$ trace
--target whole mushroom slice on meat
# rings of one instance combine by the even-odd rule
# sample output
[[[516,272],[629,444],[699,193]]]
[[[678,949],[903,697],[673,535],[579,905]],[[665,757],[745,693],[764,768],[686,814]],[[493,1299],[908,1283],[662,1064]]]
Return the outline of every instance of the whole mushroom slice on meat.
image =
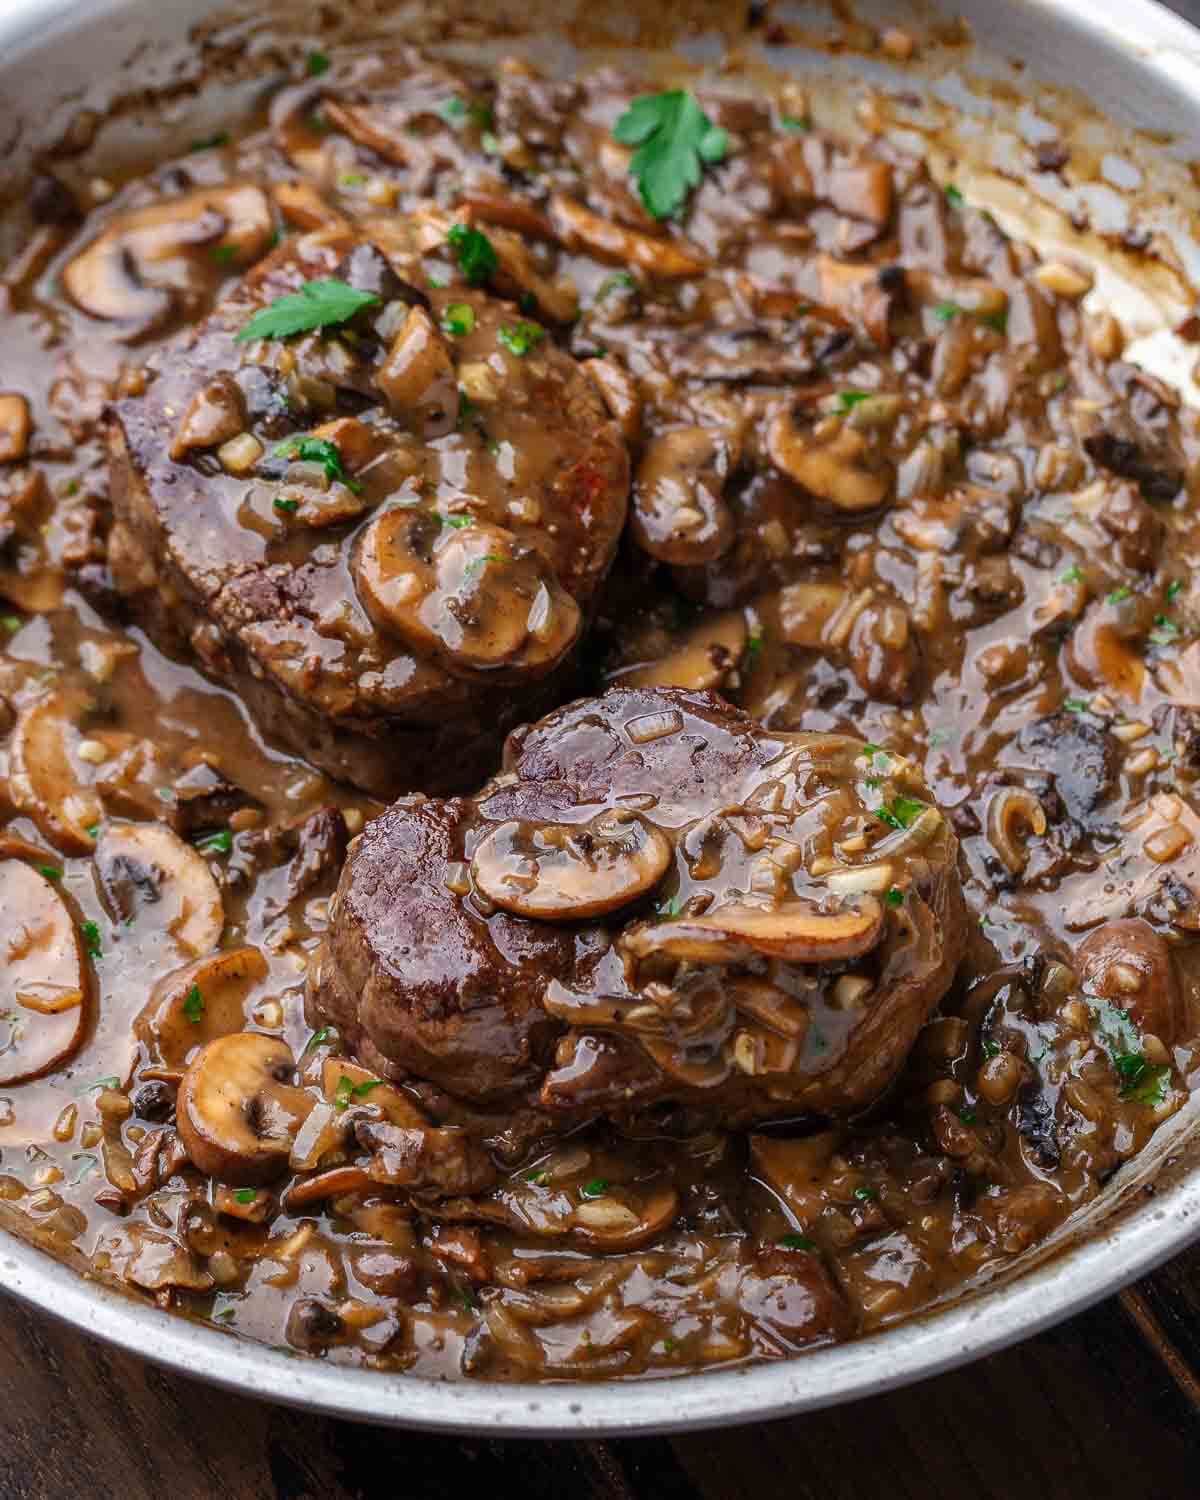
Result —
[[[627,950],[640,958],[656,953],[691,962],[717,962],[757,954],[796,962],[817,963],[860,956],[876,944],[883,926],[883,908],[872,896],[861,896],[857,905],[827,913],[804,901],[789,901],[776,906],[757,906],[735,901],[697,917],[680,917],[665,923],[649,924],[630,929],[623,941]]]
[[[205,290],[215,281],[216,249],[233,264],[246,265],[268,248],[275,230],[270,204],[262,189],[252,184],[234,184],[201,190],[117,215],[65,268],[62,278],[65,291],[82,310],[99,319],[122,324],[128,339],[142,338],[172,316],[181,302]]]
[[[650,892],[672,864],[673,846],[661,832],[630,812],[607,812],[584,824],[527,824],[512,820],[492,829],[477,848],[471,862],[471,875],[477,889],[498,906],[517,915],[549,921],[581,920],[612,912]]]
[[[206,1174],[232,1184],[258,1185],[273,1180],[287,1169],[293,1140],[315,1102],[313,1095],[294,1083],[295,1061],[289,1047],[280,1039],[256,1033],[241,1032],[209,1041],[189,1065],[179,1089],[176,1124],[193,1165]]]
[[[76,925],[59,890],[51,880],[21,861],[7,860],[0,863],[0,949],[5,1009],[0,1017],[0,1087],[34,1080],[65,1062],[79,1046],[86,1031],[88,1010],[88,978]]]
[[[110,824],[103,832],[94,855],[96,880],[104,902],[114,919],[138,931],[162,930],[171,936],[185,954],[202,955],[217,947],[224,925],[224,908],[220,890],[205,859],[163,824]]]
[[[450,672],[473,674],[484,672],[525,677],[543,676],[559,663],[574,644],[581,628],[581,612],[575,600],[563,589],[544,553],[505,529],[464,515],[394,507],[376,515],[363,531],[354,557],[354,575],[365,606],[378,623],[416,648],[435,651]]]
[[[641,1248],[668,1230],[680,1211],[680,1197],[671,1184],[659,1184],[646,1188],[612,1188],[605,1182],[603,1191],[587,1196],[537,1184],[537,1173],[510,1180],[485,1198],[447,1200],[430,1209],[432,1216],[445,1221],[490,1223],[520,1234],[566,1242],[582,1249],[613,1253]]]

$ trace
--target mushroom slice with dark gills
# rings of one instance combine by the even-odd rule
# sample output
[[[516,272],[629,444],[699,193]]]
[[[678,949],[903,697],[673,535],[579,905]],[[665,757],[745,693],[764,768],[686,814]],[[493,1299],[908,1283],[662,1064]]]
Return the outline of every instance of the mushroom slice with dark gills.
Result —
[[[509,738],[503,771],[470,800],[404,799],[364,830],[343,872],[323,946],[309,975],[308,1012],[313,1026],[333,1022],[364,1063],[392,1076],[417,1074],[465,1102],[504,1101],[543,1113],[549,1130],[601,1115],[620,1121],[669,1100],[733,1124],[794,1112],[854,1113],[886,1088],[953,974],[966,938],[954,836],[910,762],[843,736],[772,733],[710,693],[616,686],[599,699],[579,700]]]
[[[5,860],[0,865],[0,962],[5,1009],[0,1014],[0,1085],[6,1087],[32,1080],[65,1062],[81,1043],[87,1024],[88,980],[76,925],[53,881],[19,860]]]
[[[492,770],[503,734],[550,703],[616,552],[627,510],[630,458],[597,386],[547,329],[500,296],[465,279],[432,285],[425,260],[457,227],[440,211],[294,235],[234,284],[212,315],[157,351],[145,393],[114,402],[107,419],[113,512],[107,555],[115,588],[156,643],[233,691],[268,738],[341,779],[389,799],[402,791],[471,788]],[[300,330],[279,332],[280,303],[285,320],[301,308]]]
[[[355,558],[355,575],[364,604],[382,629],[390,630],[416,648],[436,655],[447,670],[457,675],[485,672],[534,677],[543,675],[557,665],[577,640],[581,624],[580,608],[558,581],[550,561],[532,541],[520,541],[512,532],[461,513],[445,514],[394,507],[377,516],[363,531]]]

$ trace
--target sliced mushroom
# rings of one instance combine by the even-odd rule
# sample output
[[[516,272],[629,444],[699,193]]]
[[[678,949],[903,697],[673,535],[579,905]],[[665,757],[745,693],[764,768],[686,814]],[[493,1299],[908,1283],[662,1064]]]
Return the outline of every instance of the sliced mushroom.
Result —
[[[170,1236],[143,1224],[131,1224],[122,1228],[121,1237],[130,1247],[121,1269],[122,1278],[148,1292],[162,1292],[173,1289],[202,1293],[211,1291],[215,1285],[212,1275],[200,1265],[195,1255]],[[123,1258],[109,1250],[110,1260],[120,1263]]]
[[[496,1170],[484,1146],[465,1129],[457,1127],[409,1126],[363,1120],[355,1127],[359,1143],[374,1154],[367,1170],[373,1182],[434,1195],[449,1195],[479,1192],[491,1187],[496,1178]]]
[[[872,455],[868,436],[843,422],[831,436],[817,439],[815,426],[798,424],[796,410],[789,408],[778,413],[767,429],[767,451],[772,463],[782,472],[813,494],[845,512],[856,513],[877,508],[887,499],[892,486],[892,470],[886,459]]]
[[[221,895],[212,873],[203,857],[162,824],[114,824],[106,829],[95,852],[95,875],[106,906],[115,919],[122,923],[160,929],[170,934],[186,953],[198,955],[210,952],[218,944],[225,921]]]
[[[287,1167],[293,1139],[315,1102],[311,1094],[292,1083],[296,1068],[292,1052],[282,1040],[259,1034],[243,1032],[218,1038],[206,1044],[187,1069],[179,1090],[177,1113],[178,1130],[193,1164],[202,1172],[228,1183],[258,1185],[278,1177]]]
[[[671,240],[655,238],[602,218],[569,197],[557,194],[550,202],[551,221],[567,248],[582,248],[602,259],[634,266],[660,279],[681,279],[700,275],[706,269],[703,260]]]
[[[631,687],[672,686],[692,690],[718,690],[741,661],[748,642],[748,631],[745,615],[739,610],[708,612],[678,640],[672,648],[656,660],[619,674],[620,684]]]
[[[1076,951],[1076,967],[1088,992],[1128,1011],[1139,1028],[1157,1037],[1165,1046],[1171,1046],[1184,1025],[1184,1004],[1169,944],[1148,922],[1138,917],[1108,921],[1088,936]]]
[[[716,429],[689,427],[663,433],[650,441],[639,466],[634,490],[631,527],[636,542],[650,555],[676,565],[693,565],[713,561],[729,549],[735,536],[734,518],[722,495],[737,457],[726,437]]]
[[[573,322],[579,313],[578,290],[570,277],[565,275],[552,279],[539,270],[531,250],[522,237],[503,229],[489,229],[489,237],[497,256],[498,266],[492,285],[505,296],[533,298],[540,314],[551,321],[565,325]]]
[[[301,230],[333,229],[345,226],[346,221],[335,209],[324,200],[312,184],[300,179],[273,184],[271,191],[279,210],[288,223]]]
[[[893,304],[905,286],[904,275],[892,266],[881,269],[878,265],[844,262],[823,254],[817,257],[816,268],[819,301],[861,327],[880,348],[887,349],[891,342],[890,319]]]
[[[580,608],[560,584],[544,554],[505,529],[464,516],[450,517],[396,507],[378,514],[362,533],[354,560],[355,576],[364,604],[377,623],[418,648],[440,654],[449,670],[460,672],[498,671],[529,677],[542,676],[558,664],[574,644],[581,627]]]
[[[617,423],[626,442],[631,445],[636,444],[640,436],[642,420],[642,398],[631,375],[617,360],[607,356],[586,359],[581,366],[598,388],[610,414]]]
[[[523,1179],[484,1199],[452,1199],[437,1205],[436,1217],[453,1222],[483,1222],[505,1227],[517,1233],[570,1242],[584,1248],[614,1252],[638,1248],[667,1230],[679,1212],[679,1196],[674,1188],[664,1184],[651,1190],[642,1202],[634,1191],[624,1189],[576,1204],[552,1184],[546,1191]]]
[[[586,1248],[602,1251],[632,1250],[646,1244],[670,1227],[679,1210],[679,1195],[673,1187],[664,1185],[634,1207],[620,1198],[608,1195],[588,1200],[575,1207],[571,1220],[570,1231],[572,1239]]]
[[[428,312],[423,307],[415,306],[410,309],[374,379],[394,415],[410,425],[425,442],[442,437],[454,430],[458,418],[459,398],[455,370],[446,344]]]
[[[477,848],[470,867],[476,888],[498,906],[520,916],[549,921],[579,921],[612,912],[648,893],[656,886],[672,862],[672,845],[662,832],[630,813],[607,811],[585,825],[533,824],[510,821],[495,827]]]
[[[141,337],[172,315],[181,297],[185,301],[213,283],[215,272],[214,250],[220,249],[230,261],[243,266],[265,251],[274,233],[270,205],[261,187],[235,184],[200,191],[135,210],[114,218],[95,239],[68,264],[63,274],[63,287],[74,302],[93,317],[127,325],[127,337]]]
[[[36,1078],[62,1064],[80,1045],[87,1025],[86,974],[76,926],[55,884],[19,860],[0,863],[0,951],[5,1009],[0,1015],[0,1086],[10,1086]]]
[[[22,394],[7,392],[0,394],[0,463],[19,461],[25,457],[31,428],[30,410],[27,399]]]
[[[82,695],[65,689],[53,691],[30,704],[19,713],[10,743],[9,793],[17,810],[28,814],[57,848],[68,854],[87,854],[96,846],[92,828],[102,820],[103,810],[97,795],[81,782],[71,756],[71,747],[80,738],[74,722],[87,704]]]
[[[205,384],[195,395],[186,409],[171,445],[169,456],[175,462],[182,460],[190,451],[218,446],[242,433],[246,424],[246,408],[243,392],[231,375],[221,373]]]
[[[268,964],[259,949],[248,946],[205,957],[165,975],[155,986],[147,1003],[134,1022],[134,1032],[147,1048],[153,1064],[172,1070],[183,1069],[199,1047],[216,1038],[242,1030],[246,1021],[245,1004],[254,987],[268,975]]]
[[[797,962],[823,962],[859,956],[873,948],[883,928],[883,912],[877,899],[864,895],[855,906],[828,913],[796,900],[770,909],[734,902],[698,917],[688,917],[631,928],[622,941],[637,958],[659,953],[675,959],[706,963],[735,961],[756,954]]]

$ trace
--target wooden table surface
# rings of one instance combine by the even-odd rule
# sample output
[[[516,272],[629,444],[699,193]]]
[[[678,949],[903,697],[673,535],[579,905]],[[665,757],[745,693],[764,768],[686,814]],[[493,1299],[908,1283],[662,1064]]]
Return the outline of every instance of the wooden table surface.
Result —
[[[0,1500],[415,1500],[742,1500],[1105,1500],[1185,1500],[1200,1494],[1200,1245],[1119,1296],[1018,1347],[914,1387],[812,1416],[687,1437],[541,1444],[529,1441],[450,1438],[388,1433],[228,1395],[111,1350],[7,1299],[0,1301]],[[1168,0],[1174,8],[1200,23],[1200,0]]]

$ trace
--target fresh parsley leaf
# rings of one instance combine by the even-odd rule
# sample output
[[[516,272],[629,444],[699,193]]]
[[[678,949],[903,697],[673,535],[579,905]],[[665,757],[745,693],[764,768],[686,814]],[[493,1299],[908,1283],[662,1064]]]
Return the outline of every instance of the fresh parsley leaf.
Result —
[[[961,191],[954,184],[949,184],[945,186],[944,192],[946,198],[955,208],[961,208],[965,202],[965,198]]]
[[[591,1180],[580,1188],[580,1196],[585,1199],[595,1199],[605,1196],[609,1190],[609,1182],[605,1179],[598,1177]]]
[[[536,1185],[544,1185],[548,1180],[549,1173],[546,1170],[542,1169],[529,1172],[525,1176],[525,1180]]]
[[[1168,586],[1166,592],[1166,598],[1169,603],[1173,603],[1176,600],[1183,589],[1183,583],[1179,580],[1174,580]]]
[[[1066,583],[1073,583],[1082,581],[1083,577],[1082,571],[1077,565],[1073,565],[1060,576],[1060,581]]]
[[[275,455],[318,464],[331,482],[340,482],[355,493],[361,492],[361,484],[345,473],[341,452],[330,440],[310,437],[291,438],[274,449]]]
[[[191,1024],[199,1024],[206,1008],[201,992],[197,984],[193,984],[188,992],[183,1005],[183,1012]]]
[[[615,123],[612,134],[619,143],[637,147],[630,164],[643,205],[655,219],[666,219],[681,209],[691,191],[699,184],[703,167],[723,161],[728,151],[728,134],[712,122],[689,91],[677,90],[639,97]]]
[[[999,1044],[991,1040],[985,1040],[982,1045],[982,1049],[985,1057],[989,1059],[993,1058],[999,1055],[1002,1049]]]
[[[338,181],[340,186],[348,188],[356,188],[361,187],[366,184],[367,179],[365,175],[361,173],[346,173],[339,177]]]
[[[936,305],[933,309],[934,316],[944,322],[948,322],[966,311],[962,306],[952,301],[945,301]]]
[[[1133,592],[1128,586],[1120,585],[1106,595],[1106,601],[1110,604],[1117,604],[1131,597]]]
[[[964,1124],[971,1125],[977,1122],[977,1115],[975,1109],[968,1107],[963,1107],[956,1111],[958,1117]]]
[[[870,399],[870,392],[850,389],[838,393],[835,398],[835,409],[840,412],[848,412],[858,405]]]
[[[233,847],[233,836],[230,830],[225,829],[202,835],[195,840],[196,847],[200,852],[208,854],[218,853],[227,854],[231,852]]]
[[[306,70],[309,77],[317,77],[326,73],[330,67],[330,59],[322,51],[314,50],[309,53],[306,60]]]
[[[304,283],[297,292],[279,297],[266,307],[259,310],[235,336],[237,341],[261,339],[284,339],[297,334],[344,323],[365,308],[378,305],[381,300],[376,294],[362,291],[340,280],[326,279]]]
[[[438,512],[438,517],[443,525],[456,529],[465,529],[473,524],[474,518],[468,515],[448,514]]]
[[[810,1252],[816,1249],[816,1242],[807,1236],[796,1233],[790,1233],[780,1238],[777,1243],[780,1248]]]
[[[247,1205],[253,1203],[257,1195],[257,1189],[250,1187],[237,1189],[234,1193],[235,1201],[240,1204]]]
[[[765,645],[765,637],[761,631],[756,630],[748,637],[746,647],[746,656],[748,665],[753,665],[761,654]]]
[[[807,116],[801,116],[783,115],[780,120],[780,126],[784,131],[807,132],[812,129],[812,120]]]
[[[1165,1065],[1157,1066],[1144,1065],[1137,1075],[1121,1088],[1121,1097],[1126,1100],[1154,1107],[1162,1103],[1166,1095],[1170,1073],[1169,1067]]]
[[[22,628],[23,622],[18,616],[12,615],[7,615],[0,618],[0,624],[9,635],[17,633]]]
[[[1154,629],[1149,632],[1148,638],[1150,642],[1156,645],[1170,645],[1182,634],[1181,628],[1167,616],[1163,614],[1157,614],[1154,619]]]
[[[876,816],[888,826],[898,830],[908,829],[926,809],[925,803],[898,794],[890,803],[886,803],[877,810]]]
[[[499,266],[497,254],[491,242],[484,233],[463,223],[456,223],[449,230],[447,238],[461,271],[471,285],[482,285],[489,281]]]
[[[293,514],[299,509],[299,501],[295,499],[281,496],[278,496],[273,499],[273,508],[285,514]]]
[[[100,1078],[89,1083],[75,1091],[75,1097],[79,1097],[94,1090],[118,1089],[120,1085],[120,1078],[113,1075]]]
[[[1075,714],[1082,714],[1089,711],[1089,705],[1088,700],[1073,698],[1069,698],[1063,701],[1063,707],[1065,711]]]
[[[903,905],[904,899],[904,892],[895,886],[888,889],[885,899],[888,905],[897,908]]]
[[[302,1055],[306,1054],[329,1039],[332,1034],[332,1028],[327,1026],[321,1028],[312,1035],[307,1042]]]
[[[855,1189],[853,1195],[856,1200],[863,1202],[877,1201],[880,1195],[877,1189],[865,1186]]]
[[[491,129],[494,122],[492,109],[487,105],[474,101],[467,101],[457,96],[451,96],[436,107],[438,113],[445,122],[457,128],[469,122],[486,131]]]
[[[189,145],[189,151],[194,153],[222,147],[229,143],[230,137],[228,132],[222,131],[209,136],[195,140]]]
[[[1002,335],[1007,334],[1008,318],[1008,313],[1006,308],[1005,310],[978,315],[978,321],[985,326]]]
[[[355,1085],[349,1077],[343,1074],[339,1079],[335,1092],[333,1104],[340,1111],[345,1110],[353,1100],[365,1098],[372,1090],[381,1085],[382,1080],[368,1080]]]
[[[61,868],[49,865],[39,865],[38,870],[45,879],[55,882],[62,880],[63,872]]]
[[[502,325],[497,334],[498,341],[514,356],[523,357],[545,337],[545,330],[533,323],[522,321],[514,325]]]
[[[1107,1001],[1091,1002],[1096,1013],[1099,1038],[1109,1052],[1120,1086],[1120,1096],[1124,1099],[1151,1105],[1162,1103],[1170,1067],[1150,1065],[1142,1051],[1140,1034],[1127,1011]]]
[[[467,335],[474,329],[476,320],[474,310],[469,304],[455,303],[448,305],[442,316],[441,323],[442,330],[448,335],[458,337]]]
[[[91,959],[99,959],[102,955],[102,946],[100,929],[96,921],[88,920],[82,923],[82,930],[86,952]]]
[[[620,271],[607,276],[598,286],[595,296],[597,302],[602,301],[615,290],[622,289],[634,291],[638,290],[638,283],[635,277],[627,271]]]
[[[219,264],[228,265],[233,263],[237,259],[238,249],[236,245],[222,244],[214,247],[211,253],[214,260]]]

